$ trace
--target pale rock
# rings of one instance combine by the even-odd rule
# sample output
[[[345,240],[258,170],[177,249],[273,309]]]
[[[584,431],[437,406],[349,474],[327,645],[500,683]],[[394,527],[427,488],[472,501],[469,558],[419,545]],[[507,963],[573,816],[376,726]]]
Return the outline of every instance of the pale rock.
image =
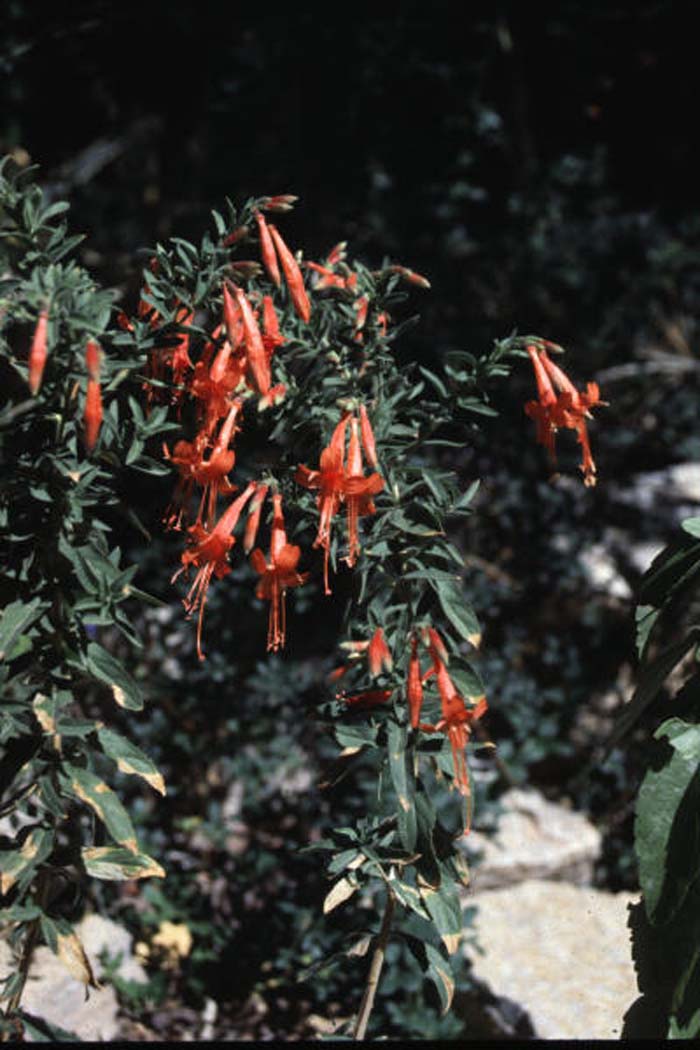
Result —
[[[501,798],[503,809],[495,834],[489,835],[473,830],[465,841],[469,860],[477,851],[481,859],[471,864],[473,891],[480,895],[480,891],[508,885],[530,878],[556,879],[584,883],[592,881],[593,867],[601,849],[601,834],[584,815],[547,800],[537,791],[513,788]]]
[[[112,985],[104,985],[98,989],[86,989],[84,984],[72,976],[57,956],[48,947],[41,945],[35,951],[21,1002],[23,1010],[87,1041],[105,1041],[117,1038],[119,1033],[117,996]],[[112,957],[122,954],[122,960],[117,969],[118,975],[124,979],[145,983],[148,979],[144,970],[131,954],[131,935],[116,923],[96,915],[89,915],[76,925],[75,930],[84,947],[96,977],[100,978],[104,971],[98,955],[106,948]],[[11,952],[5,942],[0,942],[0,976],[4,976],[13,969]]]
[[[479,893],[474,900],[477,905],[474,931],[484,954],[469,953],[476,980],[485,983],[493,994],[519,1004],[527,1011],[539,1039],[619,1039],[626,1010],[639,995],[631,956],[627,922],[629,906],[637,901],[637,895],[611,892],[543,879],[531,879],[514,886]]]
[[[579,559],[590,582],[593,587],[613,597],[625,600],[631,599],[632,591],[628,583],[618,570],[616,561],[603,543],[598,543],[591,545],[580,552]]]

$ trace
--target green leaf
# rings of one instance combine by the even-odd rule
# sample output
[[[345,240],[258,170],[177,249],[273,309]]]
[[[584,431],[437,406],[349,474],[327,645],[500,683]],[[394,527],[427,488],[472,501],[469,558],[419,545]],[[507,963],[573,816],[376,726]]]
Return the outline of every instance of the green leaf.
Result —
[[[453,507],[453,511],[463,511],[469,508],[472,501],[480,485],[480,481],[477,479],[469,485],[466,491],[462,494]]]
[[[693,517],[683,520],[681,524],[682,529],[690,535],[696,538],[700,538],[700,517]]]
[[[0,620],[0,660],[12,659],[14,655],[12,651],[19,636],[24,631],[36,620],[40,617],[46,605],[36,596],[29,603],[18,600],[14,601],[5,607]]]
[[[431,981],[435,987],[441,1002],[442,1014],[446,1014],[451,1005],[454,993],[455,983],[450,962],[430,943],[410,935],[405,938],[408,946],[414,956],[417,960],[425,977]]]
[[[36,827],[27,834],[19,848],[0,852],[0,893],[5,894],[17,883],[26,883],[38,865],[48,857],[53,847],[54,839],[54,830]]]
[[[655,924],[668,922],[682,905],[689,887],[698,876],[697,858],[700,853],[700,725],[687,723],[677,718],[671,718],[662,723],[655,734],[655,739],[671,745],[659,746],[640,788],[636,809],[635,830],[635,849],[638,857],[640,883],[649,920]]]
[[[105,847],[88,847],[81,849],[81,856],[87,872],[95,878],[106,880],[127,880],[151,877],[165,877],[165,871],[156,861],[149,856],[139,852],[135,853],[123,848],[109,846]]]
[[[102,726],[97,733],[100,744],[105,753],[115,761],[120,771],[140,776],[162,795],[166,793],[163,777],[154,764],[143,751],[117,732]]]
[[[86,803],[97,815],[117,843],[125,847],[135,855],[138,851],[136,835],[131,819],[116,794],[96,775],[88,770],[64,762],[63,771],[59,776],[62,790]]]
[[[637,654],[640,659],[643,657],[650,634],[653,627],[660,614],[661,610],[650,605],[640,605],[635,608],[636,642]]]
[[[403,847],[409,851],[413,851],[416,844],[417,830],[414,793],[415,787],[412,772],[407,768],[411,753],[407,753],[407,742],[408,732],[407,727],[391,722],[388,726],[388,742],[387,749],[391,778],[397,795],[398,807],[397,813],[399,833]]]
[[[658,656],[654,662],[644,668],[635,693],[622,712],[605,748],[606,757],[615,745],[631,728],[655,698],[668,675],[687,652],[697,641],[700,634],[700,628],[692,627],[686,636],[668,647]]]
[[[131,710],[141,710],[143,705],[142,695],[138,684],[119,662],[110,653],[97,643],[91,642],[87,648],[87,670],[97,679],[105,683],[111,688],[114,699],[121,707]]]
[[[690,581],[700,568],[700,543],[686,535],[680,537],[666,547],[654,560],[642,579],[639,594],[639,603],[644,605],[662,606],[674,592]]]
[[[481,638],[481,629],[475,614],[470,605],[464,601],[454,585],[442,580],[436,580],[433,585],[439,599],[441,607],[445,615],[460,636],[478,648]]]
[[[463,919],[460,901],[454,885],[443,878],[438,888],[419,883],[419,890],[427,910],[449,953],[453,954],[457,949],[461,940],[463,925]]]

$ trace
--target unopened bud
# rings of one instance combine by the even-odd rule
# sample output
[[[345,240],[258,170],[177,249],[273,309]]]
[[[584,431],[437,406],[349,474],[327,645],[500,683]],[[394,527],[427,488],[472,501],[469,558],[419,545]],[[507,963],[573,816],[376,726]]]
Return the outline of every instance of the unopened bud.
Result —
[[[258,206],[261,210],[278,213],[282,213],[290,211],[298,199],[298,196],[289,194],[283,194],[270,197],[266,197],[261,199]]]

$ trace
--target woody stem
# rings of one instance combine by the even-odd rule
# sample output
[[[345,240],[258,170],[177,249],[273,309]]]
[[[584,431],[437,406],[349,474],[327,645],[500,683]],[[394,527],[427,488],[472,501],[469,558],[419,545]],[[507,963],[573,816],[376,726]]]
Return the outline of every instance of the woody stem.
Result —
[[[377,937],[367,982],[358,1013],[353,1032],[353,1039],[358,1040],[364,1039],[369,1018],[372,1010],[387,947],[395,904],[395,899],[391,890],[387,887],[387,898],[381,927]]]

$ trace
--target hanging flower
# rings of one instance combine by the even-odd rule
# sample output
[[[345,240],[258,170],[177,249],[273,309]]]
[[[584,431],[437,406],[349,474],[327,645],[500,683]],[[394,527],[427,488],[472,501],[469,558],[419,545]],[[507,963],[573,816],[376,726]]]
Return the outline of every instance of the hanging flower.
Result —
[[[281,278],[274,247],[268,226],[264,217],[259,211],[255,211],[254,214],[258,227],[262,260],[269,277],[278,288],[281,286]]]
[[[311,311],[311,305],[303,283],[303,278],[297,261],[274,225],[269,225],[269,229],[281,264],[292,303],[297,314],[302,320],[308,323]]]
[[[386,643],[382,628],[378,627],[374,633],[368,647],[368,657],[370,673],[373,677],[377,677],[383,668],[387,671],[391,671],[393,664],[391,653]]]
[[[47,358],[48,324],[48,309],[44,308],[40,312],[36,325],[28,359],[28,367],[29,371],[28,380],[29,388],[32,394],[36,395],[40,387]]]
[[[337,699],[343,700],[347,706],[356,710],[368,710],[386,703],[392,695],[393,689],[379,689],[377,690],[367,690],[351,696],[342,693],[337,695]]]
[[[298,466],[295,476],[297,482],[307,488],[320,490],[317,501],[320,513],[318,532],[313,545],[324,549],[324,587],[326,595],[332,594],[328,582],[328,567],[332,520],[339,508],[344,495],[345,475],[343,462],[345,437],[349,416],[345,414],[335,429],[329,444],[321,453],[319,470],[311,470],[303,465]]]
[[[267,561],[262,551],[257,547],[250,556],[251,565],[260,576],[255,596],[271,602],[268,626],[267,649],[274,651],[284,646],[286,631],[286,589],[301,585],[308,579],[308,573],[301,574],[296,571],[301,553],[299,546],[288,544],[285,528],[282,507],[282,496],[278,493],[273,495],[273,518],[269,557]]]
[[[410,717],[411,728],[418,728],[423,699],[423,690],[420,661],[417,651],[417,639],[414,634],[411,639],[411,652],[409,663],[406,686],[406,691]]]
[[[263,503],[269,489],[267,483],[259,486],[251,502],[245,529],[243,545],[245,554],[249,554],[254,547],[258,531]]]
[[[347,512],[349,550],[345,560],[350,567],[354,566],[360,550],[358,531],[358,521],[359,517],[375,513],[375,508],[372,497],[384,488],[384,480],[379,474],[375,473],[365,477],[360,444],[358,420],[353,416],[350,422],[351,428],[344,490]]]
[[[88,451],[92,451],[96,445],[103,417],[102,397],[99,378],[100,364],[100,349],[98,344],[90,339],[87,343],[85,357],[88,374],[86,397],[83,419],[85,428],[84,434],[85,444]]]
[[[471,790],[466,759],[466,747],[470,737],[472,724],[484,714],[487,709],[486,697],[478,697],[474,705],[469,707],[462,696],[458,693],[443,661],[434,657],[434,669],[441,701],[442,718],[434,725],[419,723],[419,728],[426,732],[444,732],[449,740],[452,753],[454,773],[454,786],[466,800],[467,809],[464,830],[464,835],[469,833],[471,822]]]
[[[575,430],[578,441],[582,448],[582,461],[580,466],[586,487],[596,484],[596,467],[591,453],[586,421],[590,416],[590,409],[604,403],[600,400],[598,384],[588,383],[585,391],[578,391],[567,375],[550,358],[545,347],[529,345],[527,351],[534,368],[539,400],[526,402],[525,412],[536,423],[536,440],[547,449],[552,465],[556,465],[555,440],[557,430],[563,427]]]
[[[173,498],[173,502],[166,512],[165,520],[166,528],[179,529],[195,484],[201,486],[203,490],[195,522],[200,523],[206,505],[206,527],[212,527],[218,497],[235,491],[236,486],[231,484],[227,477],[235,464],[235,453],[229,446],[236,431],[236,420],[242,408],[242,401],[238,398],[230,407],[228,416],[223,424],[209,457],[205,459],[205,451],[209,441],[205,433],[200,432],[192,443],[182,440],[176,443],[172,453],[163,445],[164,454],[178,469],[180,476]]]
[[[360,404],[359,409],[362,445],[365,455],[370,467],[375,468],[378,466],[378,462],[374,434],[364,404]]]
[[[269,360],[277,347],[282,345],[287,341],[281,333],[277,316],[271,296],[265,295],[263,298],[263,307],[262,320],[263,326],[262,339]]]
[[[188,571],[193,564],[197,569],[194,581],[187,595],[183,601],[188,617],[199,609],[197,633],[197,652],[200,660],[204,659],[201,644],[204,606],[206,602],[207,593],[212,577],[222,578],[231,572],[231,567],[228,561],[229,552],[236,540],[232,534],[245,505],[256,489],[257,483],[253,480],[239,497],[230,504],[213,529],[209,530],[197,523],[190,527],[190,545],[181,555],[182,566],[172,577],[172,583],[183,572]]]

